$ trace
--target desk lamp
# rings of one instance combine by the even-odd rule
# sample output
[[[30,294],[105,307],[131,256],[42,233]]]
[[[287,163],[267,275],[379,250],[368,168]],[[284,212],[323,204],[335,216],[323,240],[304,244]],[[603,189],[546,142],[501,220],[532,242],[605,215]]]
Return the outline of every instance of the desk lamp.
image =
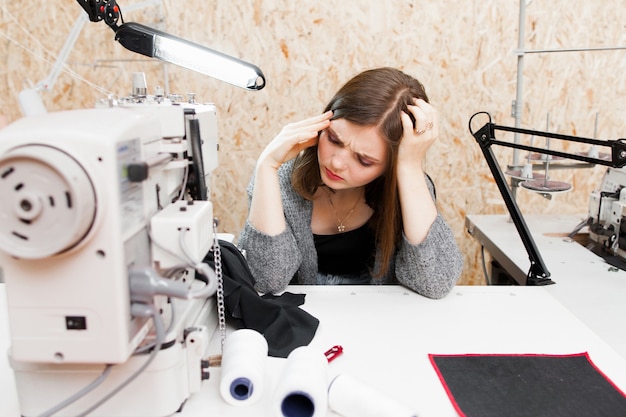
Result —
[[[493,176],[530,259],[530,267],[526,280],[526,285],[533,286],[555,284],[550,278],[550,274],[540,254],[535,242],[507,183],[501,168],[491,148],[493,144],[533,152],[618,168],[626,166],[626,139],[610,140],[603,141],[594,139],[571,136],[553,133],[503,126],[492,123],[491,115],[486,112],[477,112],[469,119],[469,130],[480,146],[484,156]],[[533,135],[567,141],[582,143],[610,148],[610,158],[598,158],[586,155],[569,153],[510,142],[497,140],[495,136],[495,130],[511,132],[528,135]],[[475,132],[472,127],[474,118],[480,115],[486,115],[489,121]]]
[[[130,51],[154,58],[186,68],[248,90],[261,90],[265,85],[265,78],[260,69],[254,65],[238,59],[147,26],[132,22],[124,23],[121,11],[115,0],[76,0],[87,13],[91,22],[98,22],[102,20],[115,32],[115,39],[123,46]],[[119,20],[122,24],[118,25]]]

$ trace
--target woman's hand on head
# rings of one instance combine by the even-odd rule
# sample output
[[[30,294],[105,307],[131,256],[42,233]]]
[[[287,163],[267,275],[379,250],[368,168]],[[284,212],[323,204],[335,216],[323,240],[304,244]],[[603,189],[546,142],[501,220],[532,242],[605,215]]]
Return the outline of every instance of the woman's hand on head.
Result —
[[[261,154],[258,163],[268,165],[277,169],[284,163],[294,158],[304,149],[308,148],[317,144],[319,132],[327,128],[330,124],[330,119],[332,116],[332,110],[328,112],[297,122],[286,125],[276,137],[269,143]]]
[[[403,135],[399,146],[398,157],[398,164],[418,164],[419,169],[423,169],[423,161],[428,150],[438,137],[438,129],[439,127],[437,111],[428,103],[421,99],[414,99],[414,105],[407,106],[409,111],[415,120],[415,128],[410,117],[407,113],[403,112],[401,116],[403,128]]]

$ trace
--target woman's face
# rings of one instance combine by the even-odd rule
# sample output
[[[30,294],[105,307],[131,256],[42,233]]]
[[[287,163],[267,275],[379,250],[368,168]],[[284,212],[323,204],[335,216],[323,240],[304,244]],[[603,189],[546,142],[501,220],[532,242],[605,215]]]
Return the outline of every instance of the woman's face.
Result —
[[[386,171],[387,159],[387,151],[386,141],[375,126],[361,126],[343,119],[337,119],[332,121],[327,129],[321,132],[318,147],[318,157],[321,179],[329,188],[337,190],[353,188],[363,186],[373,181]]]

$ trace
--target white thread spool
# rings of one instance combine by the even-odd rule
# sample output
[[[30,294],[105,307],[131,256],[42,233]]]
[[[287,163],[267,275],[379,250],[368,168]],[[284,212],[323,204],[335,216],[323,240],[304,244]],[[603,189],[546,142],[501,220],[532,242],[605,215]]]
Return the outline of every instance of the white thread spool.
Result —
[[[331,410],[345,417],[417,417],[417,413],[412,410],[407,406],[390,397],[386,394],[359,380],[347,374],[338,374],[330,384],[328,392],[328,404]]]
[[[273,402],[274,415],[281,417],[321,417],[327,415],[328,405],[328,362],[325,355],[307,346],[295,348],[289,355],[281,378],[278,383]]]
[[[261,397],[264,386],[264,375],[268,352],[268,344],[264,336],[258,332],[250,329],[240,329],[232,333],[225,339],[223,348],[221,369],[220,392],[224,400],[234,406],[249,405],[255,402]]]

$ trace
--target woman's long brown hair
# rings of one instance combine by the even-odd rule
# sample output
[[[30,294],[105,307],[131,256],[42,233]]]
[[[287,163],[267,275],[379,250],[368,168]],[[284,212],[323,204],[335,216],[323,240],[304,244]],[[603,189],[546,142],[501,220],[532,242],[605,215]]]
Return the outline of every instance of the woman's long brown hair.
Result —
[[[387,169],[380,177],[365,186],[365,201],[375,211],[368,224],[374,231],[380,252],[377,260],[380,267],[375,273],[378,278],[388,272],[390,262],[402,237],[402,218],[397,186],[397,172],[396,167],[398,147],[403,133],[403,128],[400,115],[403,110],[414,120],[406,105],[413,104],[413,98],[420,98],[428,102],[428,98],[422,84],[414,78],[397,69],[386,67],[363,71],[342,86],[328,104],[324,111],[333,110],[332,119],[344,119],[360,126],[377,126],[387,145],[388,152]],[[292,175],[292,185],[297,192],[305,198],[312,199],[318,187],[322,184],[316,146],[304,150],[296,159]]]

